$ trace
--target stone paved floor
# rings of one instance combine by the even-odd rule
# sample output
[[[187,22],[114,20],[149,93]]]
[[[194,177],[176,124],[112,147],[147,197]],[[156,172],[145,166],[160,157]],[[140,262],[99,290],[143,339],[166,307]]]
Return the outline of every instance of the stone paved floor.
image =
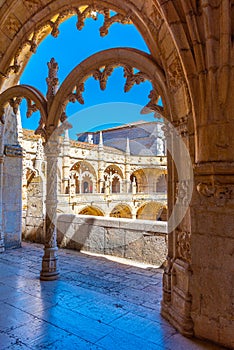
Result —
[[[77,252],[66,250],[59,250],[59,257],[61,276],[58,281],[48,282],[42,282],[38,279],[43,250],[42,246],[24,243],[22,249],[10,250],[0,255],[0,349],[22,350],[31,349],[60,349],[64,350],[89,349],[132,350],[171,349],[175,350],[222,349],[209,343],[186,339],[179,334],[160,316],[159,309],[160,309],[162,270],[156,269],[143,269],[110,261],[104,258],[89,256]]]

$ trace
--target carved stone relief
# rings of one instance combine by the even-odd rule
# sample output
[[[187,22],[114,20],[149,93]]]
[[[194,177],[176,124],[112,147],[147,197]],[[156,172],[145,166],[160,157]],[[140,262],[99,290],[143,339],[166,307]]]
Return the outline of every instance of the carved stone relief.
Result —
[[[191,233],[186,231],[184,231],[176,230],[176,243],[177,253],[178,257],[187,262],[190,264],[191,262]]]
[[[189,206],[190,202],[190,181],[192,180],[180,180],[176,185],[176,197],[178,204],[180,204],[184,206]]]
[[[19,30],[21,26],[21,24],[20,22],[14,14],[11,14],[7,19],[5,23],[4,22],[3,31],[11,40],[14,37]]]
[[[35,11],[39,9],[41,5],[41,1],[39,0],[23,0],[23,2],[28,9],[32,11]]]
[[[128,24],[132,23],[129,14],[123,13],[116,13],[111,16],[111,12],[109,8],[106,8],[100,5],[89,5],[82,11],[77,7],[73,7],[71,6],[61,12],[57,14],[56,19],[52,18],[47,20],[32,32],[19,48],[15,54],[13,59],[6,71],[1,73],[2,77],[7,78],[11,72],[17,73],[20,68],[20,62],[19,58],[24,48],[28,46],[29,52],[35,53],[38,45],[43,35],[41,34],[50,27],[50,34],[56,38],[59,34],[59,27],[62,22],[73,15],[77,15],[77,23],[76,25],[78,30],[82,30],[84,26],[86,18],[91,18],[96,19],[99,13],[104,15],[104,22],[100,29],[100,35],[103,36],[107,35],[110,27],[113,23],[117,23]],[[12,39],[16,35],[20,28],[21,24],[17,18],[12,14],[7,20],[4,26],[3,31]],[[31,10],[36,10],[40,5],[40,0],[24,0],[25,5]]]
[[[170,88],[172,92],[176,90],[184,83],[183,72],[181,65],[177,57],[169,64],[167,71],[168,75],[168,80]]]
[[[231,185],[224,185],[217,183],[212,184],[208,183],[199,183],[197,186],[197,190],[200,195],[201,203],[202,204],[208,203],[211,204],[218,206],[224,206],[227,202],[231,200],[232,198],[233,189],[232,189]]]

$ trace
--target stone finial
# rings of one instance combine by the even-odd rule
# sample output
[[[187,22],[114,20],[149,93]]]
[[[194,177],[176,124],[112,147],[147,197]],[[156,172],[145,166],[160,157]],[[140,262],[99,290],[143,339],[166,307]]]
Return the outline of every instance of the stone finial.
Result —
[[[126,151],[126,155],[130,155],[130,143],[129,138],[127,138],[126,143],[126,150],[125,153]]]
[[[46,97],[49,104],[50,104],[57,91],[57,88],[59,84],[58,75],[57,77],[58,69],[58,64],[55,60],[54,58],[51,58],[50,62],[47,63],[48,67],[48,77],[46,78],[47,86],[47,92]]]
[[[69,132],[67,128],[64,133],[64,144],[69,145],[70,143]]]
[[[99,145],[98,146],[99,150],[103,150],[103,138],[102,131],[100,131],[99,138]]]

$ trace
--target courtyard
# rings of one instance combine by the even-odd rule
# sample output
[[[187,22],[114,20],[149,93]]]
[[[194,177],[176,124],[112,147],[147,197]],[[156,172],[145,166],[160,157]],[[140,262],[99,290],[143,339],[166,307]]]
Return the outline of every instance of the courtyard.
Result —
[[[203,349],[212,350],[225,349],[210,343],[183,337],[160,316],[160,305],[162,297],[162,278],[163,270],[151,267],[145,268],[121,263],[117,261],[111,261],[104,257],[91,256],[76,251],[59,249],[59,266],[61,274],[59,280],[47,282],[43,282],[39,280],[43,250],[43,245],[23,243],[21,248],[8,251],[0,255],[0,350],[53,349],[74,350],[78,349],[115,350],[155,349],[176,350],[196,350]]]

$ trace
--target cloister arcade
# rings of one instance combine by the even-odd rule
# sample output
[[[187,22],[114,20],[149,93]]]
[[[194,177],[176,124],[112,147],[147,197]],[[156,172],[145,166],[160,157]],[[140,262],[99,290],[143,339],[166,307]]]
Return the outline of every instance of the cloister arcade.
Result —
[[[160,313],[183,334],[210,340],[233,349],[233,226],[234,181],[233,158],[234,153],[233,132],[234,127],[233,72],[233,40],[234,36],[233,17],[234,1],[224,0],[169,0],[123,1],[119,0],[93,1],[73,0],[68,2],[64,0],[18,1],[1,1],[0,16],[0,120],[1,149],[0,166],[1,185],[0,198],[0,250],[3,251],[21,229],[21,213],[18,209],[21,203],[22,150],[12,137],[16,132],[15,116],[22,98],[26,98],[28,106],[27,116],[31,115],[36,109],[40,111],[41,118],[36,132],[44,138],[45,144],[44,151],[47,158],[45,247],[41,273],[41,280],[58,279],[56,231],[57,195],[57,167],[60,150],[58,138],[70,126],[66,119],[66,107],[69,102],[78,101],[84,104],[83,93],[85,80],[91,76],[99,82],[101,89],[105,89],[106,82],[115,67],[123,67],[126,83],[124,88],[126,92],[134,85],[146,79],[153,83],[147,106],[165,119],[168,150],[168,172],[167,177],[169,225],[167,265],[163,277],[163,298]],[[108,34],[109,27],[115,22],[134,23],[148,46],[150,54],[127,48],[113,48],[92,55],[76,66],[58,88],[57,64],[53,58],[49,64],[48,90],[46,96],[33,87],[26,85],[17,85],[28,60],[42,40],[49,34],[59,36],[59,24],[72,15],[78,16],[77,29],[82,30],[86,18],[99,12],[104,15],[104,22],[99,32],[103,36]],[[183,154],[178,138],[183,141],[189,156],[189,161]],[[83,189],[91,188],[87,179]],[[118,189],[118,183],[115,179],[114,191]],[[162,99],[163,107],[157,102]],[[65,177],[64,187],[69,179]],[[103,187],[103,183],[99,183],[99,189]]]
[[[70,139],[66,131],[66,136],[62,138],[61,152],[58,158],[58,212],[63,213],[73,213],[77,214],[136,219],[137,218],[153,220],[159,220],[162,210],[167,207],[166,190],[166,181],[167,163],[166,156],[155,157],[149,156],[137,156],[103,145],[103,152],[99,145],[91,145],[84,142],[76,142]],[[29,130],[21,130],[22,137],[19,141],[24,150],[23,163],[23,206],[24,212],[23,237],[41,243],[43,235],[43,223],[46,180],[44,175],[46,164],[46,159],[43,151],[41,138]],[[153,215],[144,214],[138,215],[139,208],[142,204],[146,205],[149,202],[155,202]],[[34,203],[34,213],[36,218],[41,218],[41,237],[39,237],[39,230],[37,229],[35,238],[35,228],[32,222],[33,217],[30,206]],[[102,162],[102,172],[99,161],[101,151]],[[157,184],[159,180],[161,185],[158,192]],[[163,220],[167,220],[165,215]],[[158,122],[152,122],[153,125]],[[35,193],[37,188],[37,196]]]

